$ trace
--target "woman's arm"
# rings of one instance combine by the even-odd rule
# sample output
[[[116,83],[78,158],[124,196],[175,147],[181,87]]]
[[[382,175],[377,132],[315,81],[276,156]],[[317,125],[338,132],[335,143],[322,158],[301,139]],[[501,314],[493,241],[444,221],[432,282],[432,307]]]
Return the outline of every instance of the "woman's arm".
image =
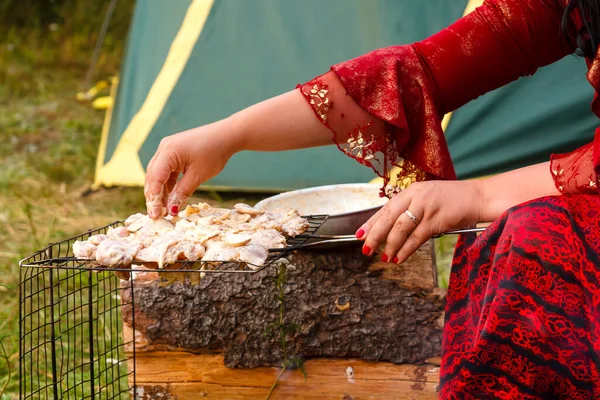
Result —
[[[480,180],[481,194],[481,212],[477,222],[491,222],[495,220],[508,209],[514,206],[536,198],[547,196],[561,195],[561,193],[557,188],[551,174],[550,167],[550,162],[542,163],[508,172]]]
[[[276,151],[297,149],[332,144],[330,131],[314,117],[313,112],[297,89],[257,104],[220,121],[169,136],[162,140],[146,171],[145,194],[148,213],[152,218],[157,218],[167,212],[174,215],[181,209],[198,185],[218,174],[232,155],[242,150],[265,151]],[[180,173],[184,174],[178,182],[177,180]]]
[[[250,107],[230,117],[233,130],[232,134],[243,150],[258,151],[275,151],[299,149],[333,144],[330,131],[315,118],[312,111],[298,90],[294,90]]]

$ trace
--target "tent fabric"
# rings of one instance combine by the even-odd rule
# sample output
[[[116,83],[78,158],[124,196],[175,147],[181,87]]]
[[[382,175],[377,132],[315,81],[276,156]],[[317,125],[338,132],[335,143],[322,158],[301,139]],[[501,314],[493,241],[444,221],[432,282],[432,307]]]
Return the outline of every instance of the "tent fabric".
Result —
[[[592,140],[598,121],[590,107],[594,92],[586,77],[587,69],[584,59],[573,56],[568,56],[555,64],[542,68],[532,77],[522,78],[501,89],[491,92],[464,106],[455,113],[446,132],[447,139],[457,174],[460,178],[468,178],[505,171],[532,164],[549,160],[550,154],[571,151]]]
[[[177,83],[201,32],[213,4],[213,0],[194,0],[186,11],[185,17],[177,34],[171,44],[167,56],[161,69],[149,90],[138,112],[134,115],[126,129],[120,137],[110,160],[98,173],[99,179],[104,175],[117,174],[124,184],[134,184],[144,180],[144,172],[139,155],[140,148],[145,141],[169,98],[174,87]]]
[[[298,3],[281,0],[179,0],[175,3],[141,0],[137,3],[115,100],[98,155],[96,185],[143,185],[144,170],[162,138],[168,135],[223,118],[254,103],[292,89],[298,84],[326,71],[328,66],[384,46],[414,42],[433,34],[474,8],[481,0],[430,0],[426,1],[402,0],[307,0]],[[543,68],[533,77],[522,79],[473,101],[453,114],[446,132],[451,153],[460,177],[470,177],[497,172],[548,159],[550,152],[568,151],[591,139],[596,122],[589,106],[593,92],[585,81],[585,60],[570,56],[551,66]],[[365,182],[373,178],[372,171],[351,160],[333,146],[276,153],[243,152],[234,156],[220,175],[207,182],[203,187],[227,190],[280,191],[337,183]]]

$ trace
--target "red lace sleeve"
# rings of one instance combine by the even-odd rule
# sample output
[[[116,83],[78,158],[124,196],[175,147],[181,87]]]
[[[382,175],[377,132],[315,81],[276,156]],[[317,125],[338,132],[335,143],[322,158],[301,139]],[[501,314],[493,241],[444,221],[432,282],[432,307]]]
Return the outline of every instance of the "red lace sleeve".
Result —
[[[600,161],[600,127],[596,132],[594,141],[572,152],[564,154],[552,154],[550,162],[550,169],[556,186],[559,191],[564,194],[592,194],[599,193],[600,182],[598,178]]]
[[[370,166],[385,181],[384,194],[391,195],[414,180],[437,179],[455,179],[455,174],[441,125],[443,116],[478,96],[524,76],[533,74],[539,67],[553,62],[574,51],[560,32],[560,24],[565,0],[489,0],[473,12],[437,34],[423,41],[410,45],[387,47],[332,67],[330,72],[299,86],[318,118],[332,130],[335,142],[341,150],[364,165]],[[394,166],[399,167],[397,176],[390,176]]]

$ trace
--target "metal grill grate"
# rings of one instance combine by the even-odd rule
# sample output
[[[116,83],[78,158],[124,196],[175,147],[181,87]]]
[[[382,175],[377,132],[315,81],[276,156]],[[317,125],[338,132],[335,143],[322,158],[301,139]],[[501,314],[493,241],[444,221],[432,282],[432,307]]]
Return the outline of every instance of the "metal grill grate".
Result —
[[[222,273],[255,273],[267,267],[290,251],[296,246],[307,242],[310,238],[328,218],[325,214],[305,217],[309,224],[308,231],[296,238],[288,238],[286,248],[271,252],[263,265],[257,266],[250,263],[240,262],[206,261],[185,261],[170,265],[162,269],[156,269],[156,272],[171,272],[176,271],[185,272]],[[21,261],[20,267],[49,267],[103,271],[121,271],[126,272],[135,271],[135,266],[117,267],[106,267],[98,265],[95,261],[76,258],[72,256],[72,244],[78,240],[85,240],[92,235],[106,233],[109,228],[123,225],[120,220],[104,227],[89,231],[83,234],[58,242],[51,244],[46,248]]]
[[[120,221],[50,245],[20,262],[20,363],[20,391],[22,399],[123,399],[136,398],[135,387],[135,348],[132,335],[123,335],[122,312],[131,312],[126,317],[135,324],[135,309],[134,298],[123,300],[120,295],[123,288],[133,293],[134,279],[120,280],[114,272],[136,270],[132,268],[104,268],[88,260],[75,259],[72,255],[72,245],[77,240],[85,240],[91,235],[105,233],[109,227],[119,226]],[[254,273],[267,267],[290,251],[272,252],[265,264],[259,267],[237,262],[185,262],[156,272]],[[307,216],[310,227],[305,234],[288,240],[288,248],[307,242],[325,221],[327,216]],[[128,370],[128,359],[133,357],[133,370]]]
[[[20,301],[20,390],[22,399],[83,399],[92,398],[111,399],[128,399],[135,384],[134,379],[128,380],[126,346],[132,344],[123,342],[121,318],[121,282],[112,272],[97,272],[83,270],[52,268],[34,268],[26,267],[21,270]],[[132,286],[134,281],[125,281],[124,285]]]

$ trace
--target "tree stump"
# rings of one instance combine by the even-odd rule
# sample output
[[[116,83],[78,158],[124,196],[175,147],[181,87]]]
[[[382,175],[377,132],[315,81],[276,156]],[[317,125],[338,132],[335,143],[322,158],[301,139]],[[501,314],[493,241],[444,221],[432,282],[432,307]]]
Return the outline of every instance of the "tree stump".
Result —
[[[300,366],[307,359],[349,359],[396,364],[418,364],[440,354],[445,290],[437,289],[433,245],[430,241],[401,266],[379,262],[380,253],[369,259],[361,255],[359,247],[348,247],[322,251],[300,251],[255,274],[208,274],[200,279],[199,274],[169,273],[135,273],[133,286],[135,327],[130,306],[123,307],[124,330],[135,337],[138,382],[155,382],[160,377],[139,363],[156,361],[155,354],[187,354],[191,357],[211,357],[222,353],[222,363],[229,368]],[[123,290],[123,298],[127,304],[132,296],[131,290]],[[431,390],[432,385],[423,385],[422,390]],[[148,373],[154,377],[148,380],[143,373]],[[257,369],[246,371],[246,375]]]

